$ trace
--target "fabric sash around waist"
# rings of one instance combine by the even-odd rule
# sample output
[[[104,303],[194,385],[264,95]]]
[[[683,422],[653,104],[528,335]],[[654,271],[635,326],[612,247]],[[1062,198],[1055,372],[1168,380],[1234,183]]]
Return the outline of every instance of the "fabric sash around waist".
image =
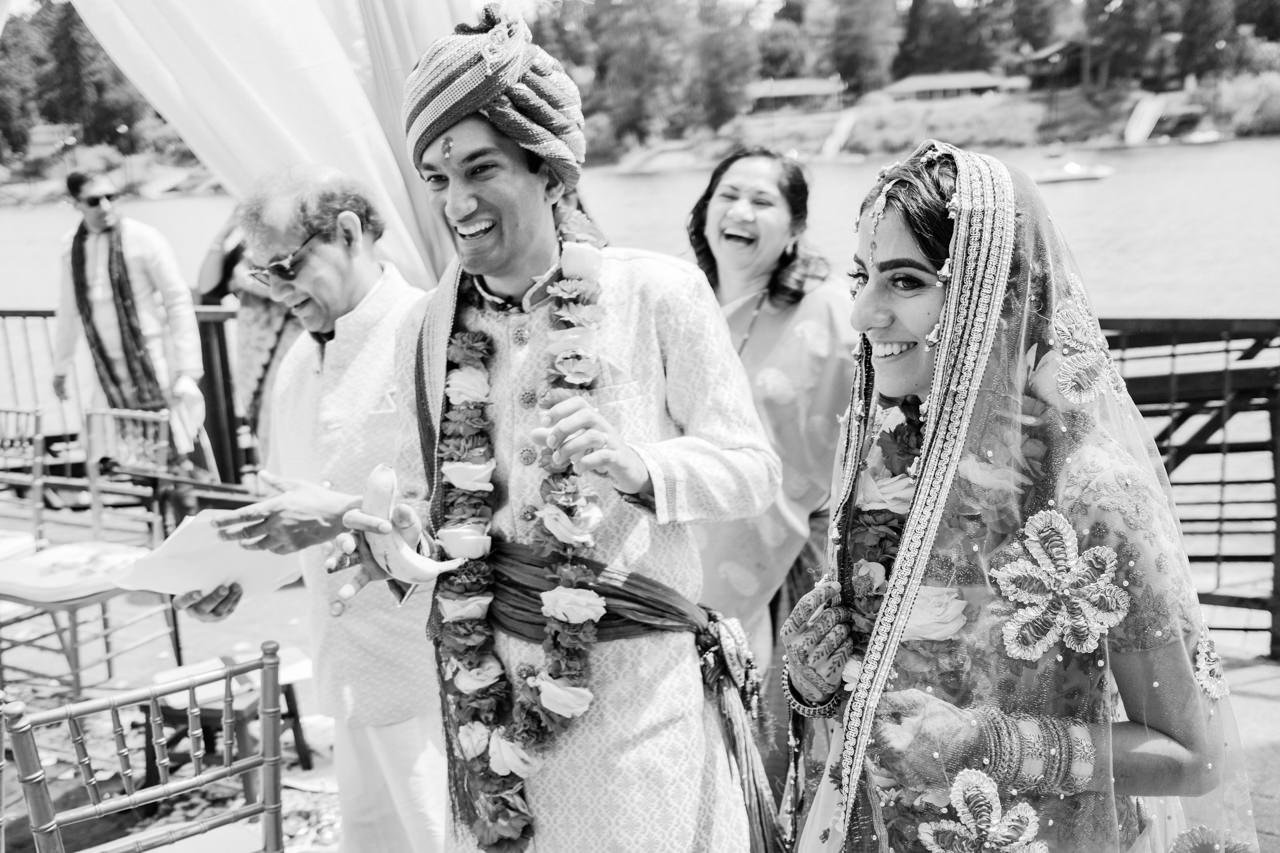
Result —
[[[604,564],[576,556],[573,561],[586,565],[598,578],[586,586],[605,599],[606,613],[596,624],[597,639],[601,641],[635,638],[657,631],[702,633],[707,630],[709,621],[706,611],[670,587],[656,580],[632,574],[619,584],[599,579],[604,572]],[[486,559],[498,577],[489,615],[495,626],[524,640],[540,644],[545,638],[546,617],[542,612],[541,594],[558,586],[552,567],[558,559],[543,555],[528,545],[498,541]]]

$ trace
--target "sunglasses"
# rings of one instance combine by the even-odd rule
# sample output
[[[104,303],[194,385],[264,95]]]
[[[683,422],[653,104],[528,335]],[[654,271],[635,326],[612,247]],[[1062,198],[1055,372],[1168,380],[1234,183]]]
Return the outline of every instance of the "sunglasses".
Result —
[[[258,282],[270,287],[272,277],[288,282],[295,280],[298,274],[300,255],[311,241],[322,232],[315,231],[309,234],[299,246],[282,258],[260,267],[256,266],[250,268],[247,273]]]
[[[82,200],[85,205],[91,208],[98,208],[103,201],[110,202],[114,202],[117,196],[115,193],[109,193],[105,194],[101,194],[84,197]]]

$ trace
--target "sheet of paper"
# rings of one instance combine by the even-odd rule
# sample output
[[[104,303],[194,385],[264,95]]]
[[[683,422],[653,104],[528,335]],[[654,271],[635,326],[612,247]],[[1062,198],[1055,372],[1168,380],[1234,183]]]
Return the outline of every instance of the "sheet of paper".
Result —
[[[237,543],[221,540],[210,522],[218,511],[205,510],[185,519],[161,545],[113,580],[120,587],[177,595],[192,590],[211,590],[222,584],[240,583],[246,595],[272,591],[297,577],[300,572],[299,555],[277,555],[267,551],[245,549]]]

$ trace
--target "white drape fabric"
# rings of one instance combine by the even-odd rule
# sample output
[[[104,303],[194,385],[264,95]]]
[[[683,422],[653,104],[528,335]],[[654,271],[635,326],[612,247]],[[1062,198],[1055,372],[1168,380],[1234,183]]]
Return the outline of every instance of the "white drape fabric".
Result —
[[[403,155],[403,131],[399,126],[400,94],[405,76],[427,44],[471,16],[471,4],[465,0],[225,0],[215,3],[174,3],[169,0],[74,0],[79,13],[109,55],[233,195],[240,195],[261,175],[298,162],[318,162],[338,167],[367,183],[389,226],[380,245],[413,284],[431,288],[453,251],[446,232],[426,215],[416,177]]]

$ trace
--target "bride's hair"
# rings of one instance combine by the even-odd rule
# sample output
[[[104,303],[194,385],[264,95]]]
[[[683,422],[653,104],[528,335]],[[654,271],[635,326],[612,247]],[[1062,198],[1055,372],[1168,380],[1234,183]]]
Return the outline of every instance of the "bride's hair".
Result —
[[[883,191],[887,206],[892,205],[899,213],[924,254],[936,268],[940,268],[949,256],[953,225],[946,205],[955,193],[956,167],[952,157],[929,151],[894,164],[882,171],[875,185],[865,198],[860,208],[860,217],[868,211]]]

